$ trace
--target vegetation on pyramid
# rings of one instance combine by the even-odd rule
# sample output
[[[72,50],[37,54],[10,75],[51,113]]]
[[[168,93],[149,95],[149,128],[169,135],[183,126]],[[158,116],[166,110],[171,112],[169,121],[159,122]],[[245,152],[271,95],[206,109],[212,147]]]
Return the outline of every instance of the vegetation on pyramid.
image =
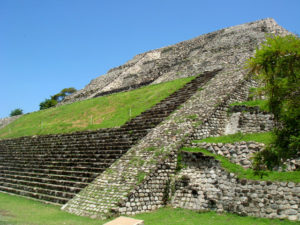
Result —
[[[251,72],[256,74],[258,79],[262,83],[262,87],[261,91],[267,96],[267,105],[270,112],[274,115],[275,123],[275,137],[274,142],[269,145],[265,150],[258,153],[255,158],[255,166],[257,170],[266,167],[270,169],[276,166],[281,165],[288,159],[295,158],[300,156],[300,70],[300,38],[294,35],[288,35],[283,37],[279,36],[270,36],[267,39],[256,52],[254,57],[249,60],[248,63]]]
[[[30,114],[25,115],[0,130],[0,138],[12,138],[25,136],[51,134],[66,133],[85,130],[93,130],[101,128],[111,128],[121,126],[130,119],[135,117],[167,97],[175,91],[184,86],[187,82],[191,81],[194,77],[190,77],[176,80],[155,85],[151,85],[127,92],[122,92],[78,102],[35,112]]]

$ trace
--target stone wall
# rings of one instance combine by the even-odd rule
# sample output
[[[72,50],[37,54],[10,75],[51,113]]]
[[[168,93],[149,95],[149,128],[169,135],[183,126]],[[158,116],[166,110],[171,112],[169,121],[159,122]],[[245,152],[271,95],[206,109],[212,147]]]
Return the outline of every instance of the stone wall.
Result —
[[[229,111],[229,115],[227,118],[227,122],[225,126],[225,130],[224,133],[225,135],[230,134],[239,133],[237,132],[246,133],[253,133],[271,131],[274,127],[274,117],[273,115],[266,112],[262,111],[257,107],[249,107],[241,105],[242,106],[234,106],[229,108],[228,113]]]
[[[230,114],[228,113],[231,107],[230,106],[231,103],[238,102],[246,101],[248,97],[249,88],[257,86],[256,82],[248,78],[233,92],[227,95],[227,96],[223,101],[219,103],[210,117],[203,121],[201,125],[197,127],[192,136],[192,140],[196,139],[200,140],[212,136],[217,136],[224,135],[226,126],[230,121]]]
[[[221,143],[207,143],[204,142],[200,143],[191,143],[191,147],[196,147],[203,148],[211,152],[211,153],[223,156],[227,158],[233,163],[243,166],[245,168],[251,168],[252,166],[251,157],[253,157],[254,153],[261,151],[265,146],[263,143],[251,142],[245,142],[225,143],[227,144]]]
[[[0,129],[4,128],[6,126],[17,119],[21,117],[23,115],[16,115],[18,116],[14,116],[5,118],[1,118],[0,121]]]
[[[289,33],[272,19],[265,19],[257,21],[227,28],[203,35],[190,40],[181,42],[177,44],[143,53],[136,56],[123,65],[110,70],[104,75],[100,76],[93,80],[84,88],[71,95],[66,97],[62,104],[70,103],[76,101],[91,98],[104,92],[109,92],[115,89],[120,89],[142,83],[149,82],[158,83],[185,77],[197,75],[206,71],[211,71],[222,68],[226,69],[233,66],[238,69],[242,67],[245,60],[254,54],[255,49],[265,38],[266,33],[280,34],[284,35]]]
[[[201,153],[182,152],[182,162],[186,165],[177,176],[177,180],[174,185],[175,191],[171,204],[175,207],[180,207],[195,210],[215,210],[218,212],[231,212],[243,215],[271,218],[276,218],[294,220],[300,221],[300,183],[286,182],[256,181],[253,180],[239,179],[235,174],[229,173],[221,167],[219,162],[212,157],[205,156]]]
[[[225,157],[229,159],[233,163],[240,165],[245,168],[252,168],[252,161],[251,159],[254,155],[256,153],[263,150],[265,148],[265,144],[251,141],[249,142],[241,141],[243,142],[227,143],[205,143],[207,142],[195,143],[192,142],[185,146],[190,147],[202,148],[207,150],[214,154],[220,155]],[[284,163],[284,171],[294,171],[300,168],[300,157],[288,160]],[[283,170],[280,166],[277,170]]]
[[[243,133],[249,133],[264,132],[271,131],[274,127],[274,116],[266,112],[262,111],[257,107],[239,106],[231,106],[229,105],[235,102],[242,102],[247,100],[248,96],[249,88],[257,85],[255,81],[250,79],[245,81],[243,86],[234,93],[218,106],[212,116],[203,122],[203,124],[196,129],[193,135],[193,138],[198,140],[213,136],[216,136],[232,134],[240,132]]]
[[[131,192],[129,196],[123,201],[119,203],[120,208],[116,209],[117,214],[124,214],[131,215],[151,211],[166,205],[169,199],[169,185],[171,181],[171,178],[175,170],[176,163],[173,159],[176,157],[170,157],[169,160],[164,161],[164,163],[157,166],[157,168],[149,175],[145,181]]]

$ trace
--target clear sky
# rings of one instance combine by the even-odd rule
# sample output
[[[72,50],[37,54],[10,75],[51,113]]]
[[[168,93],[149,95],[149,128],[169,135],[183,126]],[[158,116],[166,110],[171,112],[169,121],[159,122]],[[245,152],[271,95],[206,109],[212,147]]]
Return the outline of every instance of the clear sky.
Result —
[[[174,0],[50,0],[0,0],[0,118],[9,116],[12,109],[21,108],[26,113],[38,110],[40,102],[59,92],[62,88],[71,87],[81,89],[93,79],[105,73],[111,68],[121,65],[137,54],[193,38],[200,35],[223,28],[270,17],[274,18],[278,24],[295,33],[300,34],[300,0]]]

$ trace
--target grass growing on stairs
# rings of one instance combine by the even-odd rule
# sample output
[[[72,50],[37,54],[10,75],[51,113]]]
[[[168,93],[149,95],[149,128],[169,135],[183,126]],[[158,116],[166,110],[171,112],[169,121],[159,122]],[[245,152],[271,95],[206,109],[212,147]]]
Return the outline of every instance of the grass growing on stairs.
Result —
[[[300,171],[284,172],[270,171],[266,171],[264,176],[262,178],[258,175],[255,175],[253,170],[251,169],[246,169],[239,165],[231,162],[225,157],[211,153],[205,149],[199,148],[186,147],[182,148],[183,151],[196,152],[201,152],[205,155],[214,157],[216,160],[220,161],[221,165],[227,172],[236,174],[240,179],[245,178],[251,180],[257,180],[272,181],[287,182],[291,182],[300,183]]]
[[[12,138],[24,136],[49,134],[66,133],[84,130],[93,130],[101,128],[109,128],[121,126],[131,118],[135,117],[167,97],[193,79],[195,77],[189,77],[154,85],[146,86],[135,90],[113,94],[70,104],[39,111],[25,115],[0,130],[0,138]]]
[[[48,205],[32,200],[17,196],[6,194],[0,192],[0,224],[3,225],[69,225],[100,225],[109,221],[95,220],[85,217],[76,216],[60,210],[59,206]],[[153,212],[140,214],[133,217],[135,218],[144,220],[145,225],[226,225],[241,225],[239,224],[248,225],[290,225],[299,224],[299,222],[293,222],[285,220],[281,221],[277,219],[269,219],[250,217],[242,217],[237,215],[226,213],[222,214],[218,214],[214,212],[209,212],[199,213],[194,211],[182,209],[175,209],[169,207],[165,208],[162,208]]]
[[[199,143],[203,142],[212,143],[231,143],[244,141],[248,142],[249,141],[253,141],[262,143],[267,144],[271,143],[274,137],[272,132],[263,132],[259,133],[248,133],[246,134],[238,133],[230,135],[226,135],[217,137],[210,137],[200,140],[196,140],[192,142]]]

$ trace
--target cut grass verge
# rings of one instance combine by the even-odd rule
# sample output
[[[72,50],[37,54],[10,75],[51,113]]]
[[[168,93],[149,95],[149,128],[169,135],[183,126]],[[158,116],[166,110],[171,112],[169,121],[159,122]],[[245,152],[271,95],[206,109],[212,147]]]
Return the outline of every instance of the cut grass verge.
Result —
[[[130,119],[135,117],[164,99],[177,90],[181,88],[195,77],[189,77],[172,81],[154,85],[147,86],[131,91],[118,93],[107,96],[100,97],[70,104],[39,111],[25,115],[0,130],[0,138],[13,138],[25,136],[49,134],[68,133],[76,131],[89,130],[93,130],[101,128],[109,128],[121,126]]]
[[[91,225],[95,224],[100,225],[108,221],[99,220],[95,220],[85,217],[76,216],[60,210],[58,206],[47,205],[33,200],[7,194],[3,193],[0,193],[0,224],[21,225]],[[144,220],[145,225],[221,225],[241,225],[239,224],[248,225],[288,225],[299,224],[299,222],[294,222],[285,220],[257,218],[253,217],[243,217],[233,214],[226,213],[222,214],[218,214],[214,212],[207,212],[199,213],[194,211],[182,209],[175,209],[167,207],[149,213],[145,213],[134,216],[135,218]]]
[[[259,100],[254,100],[242,102],[237,102],[230,104],[230,106],[241,105],[249,106],[251,107],[258,106],[262,111],[269,112],[269,108],[267,102],[267,100],[261,100],[257,99]]]
[[[227,172],[236,174],[238,178],[243,179],[243,178],[251,180],[259,180],[270,181],[287,182],[291,182],[300,183],[300,171],[286,172],[269,171],[265,171],[263,177],[254,174],[254,170],[250,169],[246,169],[239,165],[232,163],[225,157],[218,155],[212,153],[202,148],[193,148],[185,147],[181,150],[185,151],[194,152],[201,152],[206,155],[214,157],[216,160],[220,161],[221,166],[227,171]]]
[[[192,142],[197,143],[205,142],[210,143],[231,143],[244,141],[248,142],[249,141],[253,141],[262,143],[267,144],[271,143],[274,137],[274,134],[271,132],[263,132],[261,133],[248,133],[246,134],[238,133],[230,135],[226,135],[217,137],[210,137],[200,140],[195,140]]]

